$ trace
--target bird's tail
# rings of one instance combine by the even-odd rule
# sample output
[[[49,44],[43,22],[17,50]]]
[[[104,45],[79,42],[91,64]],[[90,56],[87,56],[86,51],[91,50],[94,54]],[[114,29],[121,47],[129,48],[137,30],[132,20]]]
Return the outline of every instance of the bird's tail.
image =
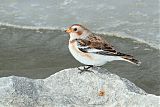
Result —
[[[133,57],[133,56],[121,53],[118,54],[122,54],[120,56],[126,61],[131,62],[129,63],[135,64],[139,66],[139,65],[142,63]]]

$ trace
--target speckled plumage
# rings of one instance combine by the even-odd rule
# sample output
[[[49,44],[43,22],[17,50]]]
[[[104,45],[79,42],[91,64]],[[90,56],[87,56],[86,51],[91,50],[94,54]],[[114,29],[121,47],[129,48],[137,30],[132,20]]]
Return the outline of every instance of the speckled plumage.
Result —
[[[108,43],[105,39],[100,36],[93,33],[86,28],[81,25],[77,24],[74,24],[66,30],[67,34],[68,32],[70,36],[69,43],[69,49],[74,58],[80,62],[86,65],[100,66],[103,65],[108,62],[116,60],[122,60],[130,62],[134,64],[135,64],[139,65],[140,63],[139,61],[133,58],[133,56],[122,53],[115,50],[112,45]]]

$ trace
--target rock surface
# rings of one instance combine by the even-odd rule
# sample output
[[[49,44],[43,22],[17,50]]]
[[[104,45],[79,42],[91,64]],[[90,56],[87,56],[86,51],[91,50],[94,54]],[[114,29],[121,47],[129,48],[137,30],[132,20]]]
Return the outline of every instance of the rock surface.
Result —
[[[30,79],[23,77],[19,77],[13,76],[0,78],[0,107],[159,107],[160,102],[160,97],[155,95],[149,94],[137,87],[132,83],[126,79],[120,77],[114,74],[112,74],[105,70],[106,69],[96,68],[92,69],[93,72],[84,72],[80,74],[78,68],[73,68],[69,69],[63,70],[45,79]]]

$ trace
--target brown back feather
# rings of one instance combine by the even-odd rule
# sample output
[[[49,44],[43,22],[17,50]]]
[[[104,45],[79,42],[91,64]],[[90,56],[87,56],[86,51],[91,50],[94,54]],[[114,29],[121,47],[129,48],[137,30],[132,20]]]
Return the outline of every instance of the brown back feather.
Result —
[[[79,42],[81,46],[89,46],[90,48],[101,49],[105,51],[103,53],[99,52],[96,53],[99,54],[104,54],[105,56],[105,52],[106,50],[106,55],[116,56],[120,56],[130,62],[138,65],[140,64],[140,62],[134,58],[132,57],[134,56],[126,54],[119,52],[117,52],[113,47],[113,46],[106,42],[105,39],[101,38],[103,37],[92,35],[90,35],[87,40],[85,39],[80,39]]]

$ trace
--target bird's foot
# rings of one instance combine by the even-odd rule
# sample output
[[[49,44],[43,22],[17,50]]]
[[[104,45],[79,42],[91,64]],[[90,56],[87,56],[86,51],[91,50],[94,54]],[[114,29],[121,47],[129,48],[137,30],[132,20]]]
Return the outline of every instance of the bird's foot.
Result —
[[[82,68],[77,67],[79,68],[77,69],[81,71],[79,72],[80,74],[84,72],[91,72],[95,73],[91,70],[88,69],[94,67],[91,65],[86,66],[88,67],[85,66]]]

